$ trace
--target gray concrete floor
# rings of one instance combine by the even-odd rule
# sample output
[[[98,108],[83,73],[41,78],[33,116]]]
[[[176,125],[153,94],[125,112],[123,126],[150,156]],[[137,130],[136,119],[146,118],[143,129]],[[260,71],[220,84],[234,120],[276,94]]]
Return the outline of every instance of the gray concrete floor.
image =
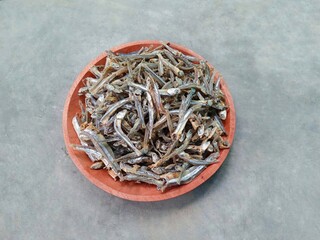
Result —
[[[319,52],[320,46],[319,1],[136,1],[66,1],[62,0],[44,1],[18,1],[0,0],[0,7],[0,170],[0,239],[292,239],[320,239],[320,163],[319,158],[320,138],[320,61]],[[139,39],[158,39],[167,40],[187,46],[205,57],[223,74],[233,95],[237,113],[237,131],[231,153],[219,171],[207,182],[195,190],[179,198],[157,203],[139,203],[126,201],[112,196],[95,187],[80,174],[66,153],[63,138],[61,124],[64,101],[73,80],[86,64],[104,50],[119,44]]]

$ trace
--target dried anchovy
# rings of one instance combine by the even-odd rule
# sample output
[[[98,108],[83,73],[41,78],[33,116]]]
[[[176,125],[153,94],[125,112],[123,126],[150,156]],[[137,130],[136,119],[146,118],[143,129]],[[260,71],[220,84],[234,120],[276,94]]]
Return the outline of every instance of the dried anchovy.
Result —
[[[223,79],[204,61],[185,54],[171,47],[169,43],[163,42],[159,47],[144,47],[137,51],[129,53],[114,53],[108,50],[105,66],[94,66],[90,68],[91,75],[83,80],[84,86],[80,88],[78,94],[85,97],[85,102],[80,101],[80,112],[72,119],[74,128],[80,141],[80,145],[72,144],[73,149],[85,152],[93,162],[90,168],[96,170],[105,169],[114,180],[142,182],[156,185],[157,189],[164,191],[168,187],[185,184],[191,181],[203,171],[207,166],[218,162],[221,149],[227,148],[231,145],[223,138],[227,133],[223,122],[227,117],[228,109],[223,91],[219,88]]]

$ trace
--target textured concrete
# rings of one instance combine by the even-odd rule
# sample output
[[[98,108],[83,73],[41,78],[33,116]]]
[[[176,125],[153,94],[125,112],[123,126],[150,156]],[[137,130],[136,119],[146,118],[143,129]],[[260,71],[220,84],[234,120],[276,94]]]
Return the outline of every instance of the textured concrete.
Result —
[[[291,239],[320,239],[320,163],[319,159],[320,139],[320,56],[319,1],[198,1],[120,1],[31,1],[17,1],[1,0],[0,5],[0,223],[0,239]],[[118,44],[141,39],[160,39],[172,41],[186,46],[201,54],[217,67],[225,77],[233,95],[237,112],[237,131],[231,153],[217,174],[196,190],[176,199],[157,203],[135,203],[116,198],[100,190],[87,181],[78,171],[65,152],[61,124],[64,101],[73,80],[85,65],[102,51]]]

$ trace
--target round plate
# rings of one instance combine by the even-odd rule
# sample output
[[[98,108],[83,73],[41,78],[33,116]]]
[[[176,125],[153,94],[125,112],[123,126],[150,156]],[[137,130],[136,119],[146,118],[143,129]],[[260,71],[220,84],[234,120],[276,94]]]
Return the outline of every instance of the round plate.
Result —
[[[229,149],[222,149],[220,153],[219,162],[209,166],[197,177],[191,182],[185,185],[178,186],[167,189],[163,193],[157,190],[155,186],[142,183],[114,181],[105,170],[91,170],[90,167],[92,163],[84,152],[76,151],[70,147],[70,143],[80,144],[79,140],[73,128],[72,119],[80,110],[78,102],[82,98],[77,95],[79,88],[83,86],[82,79],[93,75],[88,71],[92,66],[105,64],[106,54],[104,51],[102,54],[88,64],[76,78],[67,96],[64,108],[63,117],[63,129],[65,142],[69,155],[81,173],[95,185],[105,191],[118,197],[129,200],[136,201],[157,201],[164,200],[176,197],[186,193],[194,189],[203,183],[213,175],[223,163],[229,153]],[[221,83],[221,89],[224,93],[226,97],[226,102],[229,106],[227,118],[223,123],[228,134],[227,138],[230,144],[232,144],[235,132],[235,121],[236,123],[234,104],[230,93],[224,80],[222,78]],[[128,53],[133,51],[137,51],[143,47],[152,45],[156,47],[162,44],[158,41],[146,40],[142,41],[132,42],[115,47],[110,50],[116,53]],[[200,55],[182,46],[170,42],[170,46],[188,55],[194,56],[198,58],[203,59]],[[212,68],[212,65],[208,65]]]

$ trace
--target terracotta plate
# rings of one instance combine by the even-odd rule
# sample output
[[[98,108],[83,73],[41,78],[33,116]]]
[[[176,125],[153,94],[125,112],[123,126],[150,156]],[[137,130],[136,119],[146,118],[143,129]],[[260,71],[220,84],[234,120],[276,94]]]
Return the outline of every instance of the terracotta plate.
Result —
[[[221,153],[218,164],[214,164],[205,169],[201,174],[188,184],[175,187],[168,189],[163,193],[157,190],[155,186],[142,183],[126,182],[114,181],[105,170],[91,170],[90,168],[91,162],[85,153],[73,150],[70,146],[71,143],[79,144],[79,141],[72,125],[72,119],[76,113],[80,112],[78,103],[80,98],[77,94],[78,90],[83,84],[81,80],[92,75],[89,71],[90,67],[97,64],[101,65],[105,63],[106,53],[104,52],[85,67],[75,80],[67,96],[64,108],[63,117],[63,129],[65,142],[69,155],[81,173],[95,185],[105,191],[118,197],[135,201],[157,201],[164,200],[176,197],[186,193],[196,188],[212,176],[218,169],[221,166],[229,152],[229,149],[221,150]],[[235,121],[236,123],[234,104],[230,93],[224,80],[221,80],[221,88],[226,96],[226,103],[230,106],[227,118],[224,122],[226,130],[228,133],[228,141],[232,144],[235,132]],[[138,50],[142,47],[151,45],[156,46],[160,45],[159,41],[153,41],[145,40],[124,44],[110,49],[115,52],[127,53]],[[198,58],[203,59],[201,56],[186,48],[176,44],[170,43],[170,46],[180,51],[185,54],[197,57]]]

